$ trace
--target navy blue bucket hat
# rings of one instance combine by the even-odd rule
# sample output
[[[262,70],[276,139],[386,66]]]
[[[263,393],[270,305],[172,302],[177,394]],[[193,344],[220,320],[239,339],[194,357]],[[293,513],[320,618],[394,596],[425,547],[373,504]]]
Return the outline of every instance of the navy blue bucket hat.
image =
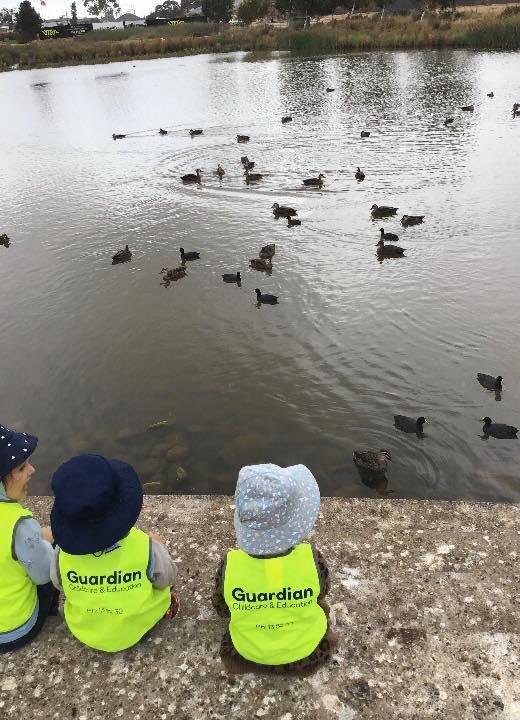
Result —
[[[21,432],[16,432],[0,424],[0,480],[6,477],[12,470],[20,465],[33,453],[37,446],[38,442],[37,437]]]
[[[143,504],[143,493],[138,475],[130,465],[121,461],[107,459],[99,455],[83,454],[72,458],[60,466],[54,474],[52,480],[52,488],[54,495],[54,503],[51,513],[51,527],[56,544],[69,554],[80,555],[99,552],[113,546],[126,535],[138,519]]]

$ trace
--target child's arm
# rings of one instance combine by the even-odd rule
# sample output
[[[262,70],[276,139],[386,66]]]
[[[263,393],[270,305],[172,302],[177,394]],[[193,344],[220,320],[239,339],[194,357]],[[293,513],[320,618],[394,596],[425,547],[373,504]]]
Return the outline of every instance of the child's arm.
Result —
[[[313,547],[313,552],[316,565],[318,571],[320,586],[320,593],[318,600],[324,598],[328,593],[330,589],[330,581],[329,570],[325,560],[321,552],[317,548]]]
[[[230,614],[229,609],[224,598],[224,575],[226,558],[224,557],[221,562],[215,576],[215,588],[211,600],[215,610],[220,617],[229,618]]]
[[[49,583],[50,579],[50,568],[51,562],[54,552],[52,546],[42,537],[42,528],[35,518],[29,517],[21,520],[17,525],[14,536],[14,555],[16,560],[22,565],[33,582],[37,585],[43,585]]]
[[[154,536],[151,536],[151,559],[148,577],[154,587],[160,589],[173,586],[177,575],[177,569],[165,545],[155,539]]]

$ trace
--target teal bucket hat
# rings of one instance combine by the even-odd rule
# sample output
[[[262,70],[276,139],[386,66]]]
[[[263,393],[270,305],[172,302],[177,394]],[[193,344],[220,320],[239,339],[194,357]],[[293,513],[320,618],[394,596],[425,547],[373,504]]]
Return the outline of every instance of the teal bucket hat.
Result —
[[[235,509],[234,522],[238,547],[251,555],[271,555],[283,552],[298,544],[307,537],[315,523],[320,507],[320,492],[316,479],[306,466],[299,465],[283,468],[274,464],[262,464],[251,466],[245,466],[240,470],[235,495]]]

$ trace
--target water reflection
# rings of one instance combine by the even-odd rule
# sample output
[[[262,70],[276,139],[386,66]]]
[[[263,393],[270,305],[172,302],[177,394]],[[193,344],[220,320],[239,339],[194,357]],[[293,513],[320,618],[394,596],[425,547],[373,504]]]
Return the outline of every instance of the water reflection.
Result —
[[[317,475],[324,494],[357,495],[392,492],[399,496],[520,500],[515,443],[479,440],[474,418],[491,414],[498,396],[483,392],[474,378],[477,368],[498,369],[507,380],[498,420],[513,421],[520,399],[516,290],[520,277],[520,250],[515,240],[520,223],[516,177],[520,151],[510,107],[520,93],[517,55],[450,52],[360,53],[342,57],[296,59],[284,55],[195,57],[0,75],[0,92],[10,99],[10,116],[0,115],[4,171],[0,176],[1,228],[12,239],[9,250],[2,249],[0,311],[2,420],[39,434],[37,490],[46,491],[53,468],[73,452],[93,451],[124,458],[136,465],[149,492],[231,492],[240,465],[268,460],[285,465],[304,461]],[[360,477],[351,460],[354,447],[389,447],[393,460],[388,485]],[[384,221],[385,231],[398,233],[407,256],[377,263],[380,220],[372,224],[369,209],[375,203],[399,207],[399,217]],[[391,419],[396,412],[417,416],[424,412],[432,422],[424,440],[398,432]],[[246,152],[264,178],[258,185],[244,185],[238,132],[252,136]],[[179,247],[199,249],[201,256],[178,282],[164,278],[161,269],[179,269]],[[249,260],[270,242],[277,244],[272,273],[249,270]],[[274,201],[295,207],[303,224],[296,229],[271,214]],[[280,298],[277,306],[256,308],[256,288]],[[323,171],[327,179],[322,189],[305,190],[301,180]],[[179,177],[200,167],[205,171],[200,184],[182,186]],[[401,229],[400,215],[426,214],[424,225]],[[133,261],[112,267],[111,257],[128,243]],[[222,282],[222,274],[241,271],[242,283],[236,287]],[[188,128],[204,127],[204,135],[191,140]],[[358,165],[367,175],[361,184],[353,177]],[[221,179],[213,173],[219,162],[227,173]],[[473,115],[457,110],[474,101]],[[442,123],[453,112],[453,132]],[[129,135],[114,143],[113,131]]]

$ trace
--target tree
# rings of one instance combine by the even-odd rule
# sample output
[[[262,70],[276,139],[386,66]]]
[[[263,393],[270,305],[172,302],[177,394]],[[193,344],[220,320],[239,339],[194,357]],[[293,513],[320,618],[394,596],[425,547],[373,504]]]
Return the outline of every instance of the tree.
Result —
[[[202,0],[202,7],[203,15],[207,16],[212,22],[228,22],[231,18],[234,6],[233,0]]]
[[[188,15],[190,11],[201,6],[201,0],[181,0],[180,5],[182,11],[182,15]]]
[[[16,25],[15,27],[23,42],[28,42],[37,38],[42,24],[42,19],[28,0],[23,0],[20,4],[18,12],[16,14]]]
[[[301,15],[313,17],[331,14],[333,10],[338,4],[338,0],[274,0],[274,5],[277,11],[283,15]]]
[[[16,10],[7,8],[2,8],[0,11],[0,24],[7,25],[11,28],[14,24],[15,20],[15,16]]]
[[[242,0],[237,9],[237,16],[240,21],[246,24],[251,24],[253,21],[266,16],[268,11],[269,5],[268,0]]]
[[[115,0],[84,0],[83,3],[88,13],[96,17],[101,16],[109,20],[114,20],[114,13],[120,11],[119,3]]]
[[[156,17],[172,19],[182,16],[182,12],[181,7],[176,0],[165,0],[162,5],[157,5],[154,11],[147,16],[147,18],[158,18]]]
[[[78,22],[77,10],[77,6],[75,1],[74,0],[71,4],[71,20],[74,25]]]

